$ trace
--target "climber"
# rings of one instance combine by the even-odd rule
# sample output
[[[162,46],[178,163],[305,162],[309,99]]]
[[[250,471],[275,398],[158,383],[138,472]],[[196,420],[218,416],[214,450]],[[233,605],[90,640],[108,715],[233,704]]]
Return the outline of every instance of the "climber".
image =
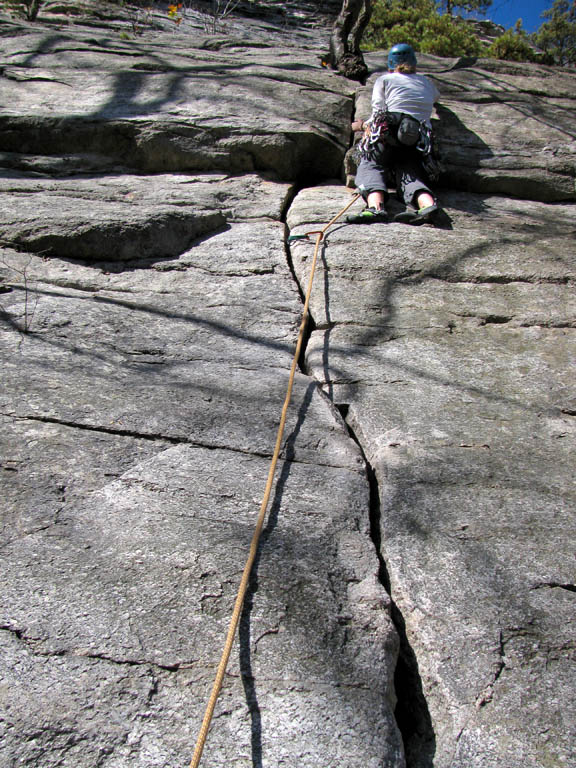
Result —
[[[353,131],[365,130],[364,135],[358,146],[360,158],[356,176],[356,186],[366,203],[366,208],[358,214],[347,216],[348,223],[371,223],[389,221],[385,206],[388,196],[386,177],[387,171],[395,172],[398,197],[407,205],[406,210],[396,215],[393,221],[416,225],[435,221],[440,210],[435,196],[428,185],[428,179],[437,177],[438,167],[432,153],[431,114],[439,94],[433,82],[423,75],[415,73],[417,61],[414,50],[410,45],[402,43],[392,46],[388,56],[388,72],[377,79],[372,92],[372,113],[368,121],[359,120],[352,123]]]

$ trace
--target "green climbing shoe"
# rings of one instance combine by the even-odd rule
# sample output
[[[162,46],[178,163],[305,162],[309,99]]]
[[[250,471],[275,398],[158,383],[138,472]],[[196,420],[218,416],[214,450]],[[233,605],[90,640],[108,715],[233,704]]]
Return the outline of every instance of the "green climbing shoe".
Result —
[[[422,208],[417,211],[413,210],[407,210],[400,213],[394,217],[394,221],[398,223],[402,223],[414,225],[419,225],[427,223],[434,223],[435,220],[440,210],[436,204]]]
[[[366,208],[358,214],[350,215],[346,217],[347,223],[354,224],[361,224],[384,223],[388,222],[388,215],[385,209]]]

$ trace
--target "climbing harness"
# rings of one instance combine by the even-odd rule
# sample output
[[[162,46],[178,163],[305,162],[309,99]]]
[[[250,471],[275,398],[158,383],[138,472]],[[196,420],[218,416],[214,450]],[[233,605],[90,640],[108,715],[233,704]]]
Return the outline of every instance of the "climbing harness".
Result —
[[[374,159],[380,142],[399,147],[412,147],[420,153],[422,166],[432,181],[437,181],[442,169],[440,164],[436,157],[432,129],[425,122],[421,121],[406,113],[393,112],[378,110],[373,115],[365,130],[364,135],[355,148],[356,161]]]
[[[317,235],[304,304],[301,324],[290,371],[288,385],[277,433],[276,441],[263,498],[251,542],[249,552],[240,583],[223,650],[191,762],[189,768],[197,768],[200,762],[216,704],[222,685],[243,605],[251,571],[254,563],[272,489],[275,471],[281,448],[288,407],[290,403],[295,375],[309,315],[308,310],[320,245],[327,230],[361,197],[357,193],[352,199],[323,229],[289,237],[288,242],[305,239],[313,234]]]

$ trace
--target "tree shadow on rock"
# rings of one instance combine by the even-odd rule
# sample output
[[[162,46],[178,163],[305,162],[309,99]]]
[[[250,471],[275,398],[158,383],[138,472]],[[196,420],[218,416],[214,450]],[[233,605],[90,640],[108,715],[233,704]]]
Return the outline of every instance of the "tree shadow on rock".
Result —
[[[251,617],[254,605],[254,598],[259,586],[258,579],[258,571],[262,554],[277,525],[283,492],[290,473],[291,464],[295,457],[294,446],[312,400],[313,393],[318,386],[313,382],[308,386],[299,410],[296,424],[285,442],[285,456],[280,474],[276,483],[274,495],[270,508],[267,523],[262,533],[250,577],[239,625],[239,637],[240,649],[239,654],[241,677],[251,721],[251,747],[253,768],[263,768],[262,757],[262,722],[252,665],[251,636]]]
[[[370,348],[383,345],[394,331],[395,316],[394,290],[408,278],[400,272],[388,276],[380,283],[380,305],[386,308],[378,327],[360,327],[353,345],[339,349],[330,344],[330,333],[335,328],[329,303],[327,313],[328,327],[324,334],[324,346],[322,352],[322,378],[327,382],[324,388],[341,407],[347,409],[350,403],[362,402],[361,384],[348,364],[340,368],[329,361],[331,353],[350,359],[372,356]],[[394,610],[394,620],[403,641],[396,676],[399,702],[396,714],[400,728],[404,736],[408,766],[423,768],[433,765],[435,741],[416,656],[407,640],[404,619],[397,606]],[[500,560],[483,541],[464,536],[465,544],[455,546],[448,542],[447,551],[458,550],[462,565],[462,572],[476,572],[481,564],[489,563],[478,577],[503,604],[508,600],[509,615],[519,616],[520,625],[527,624],[535,617],[544,625],[551,620],[549,616],[536,612],[526,596],[526,585],[519,585]],[[439,492],[433,502],[421,491],[405,466],[397,478],[387,477],[386,482],[395,488],[387,502],[384,515],[396,522],[402,516],[401,530],[407,532],[411,538],[432,536],[444,523],[444,500]],[[500,469],[497,460],[491,466],[486,454],[479,454],[479,460],[470,464],[470,477],[461,479],[462,485],[476,483],[480,488],[487,469],[494,472],[490,482],[501,488],[511,487],[521,495],[534,490],[549,501],[552,514],[554,510],[552,483],[536,483],[532,478],[511,483],[510,478],[521,478],[525,473],[525,462],[530,461],[535,466],[544,462],[546,454],[537,447],[527,454],[523,447],[504,445],[508,460]],[[512,394],[495,390],[481,382],[458,381],[429,369],[424,361],[414,363],[392,356],[388,362],[398,371],[399,377],[428,382],[435,386],[450,387],[482,400],[516,408],[532,419],[541,418],[546,402],[527,402],[521,391]],[[483,255],[486,243],[467,248],[423,268],[421,272],[410,276],[410,282],[416,284],[429,278],[449,280],[457,278],[460,263]],[[499,621],[486,627],[483,639],[483,656],[489,659],[498,645],[492,641],[500,631]],[[430,488],[440,487],[440,470],[434,466],[432,453],[426,482]],[[502,249],[516,241],[503,234],[492,239],[492,247]],[[329,271],[324,257],[324,297],[329,296]],[[513,525],[514,507],[511,503],[506,511],[510,516],[509,525]],[[469,669],[468,661],[464,659],[454,668]],[[422,510],[434,516],[435,520],[423,520]],[[485,203],[479,198],[474,203],[480,207]],[[400,689],[404,689],[410,694],[400,696]],[[391,582],[384,573],[383,584]],[[430,573],[430,582],[436,578],[436,574]],[[476,701],[483,701],[480,690]],[[385,472],[383,461],[379,471]],[[350,382],[343,387],[347,376]]]

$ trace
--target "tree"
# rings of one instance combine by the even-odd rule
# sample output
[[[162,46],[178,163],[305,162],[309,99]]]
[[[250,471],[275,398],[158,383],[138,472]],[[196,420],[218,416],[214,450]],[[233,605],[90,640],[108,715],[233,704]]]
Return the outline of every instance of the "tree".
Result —
[[[421,36],[421,22],[430,18],[436,11],[434,0],[375,0],[370,23],[366,32],[365,45],[368,50],[388,49],[393,45],[401,42],[408,43],[418,50]]]
[[[342,7],[333,27],[330,39],[329,63],[332,68],[349,78],[362,82],[366,79],[368,72],[360,47],[360,43],[365,30],[370,20],[372,9],[371,0],[343,0]]]
[[[571,3],[567,0],[555,0],[551,8],[543,13],[542,17],[549,20],[544,22],[534,36],[534,42],[541,49],[556,63],[563,66],[576,64],[576,0]]]
[[[528,61],[533,62],[539,59],[534,49],[526,32],[522,27],[522,20],[518,19],[514,28],[509,29],[495,40],[489,48],[486,55],[493,58],[512,61]]]
[[[416,51],[442,56],[480,56],[484,47],[477,37],[472,27],[461,19],[452,17],[447,14],[439,15],[434,0],[378,0],[374,5],[371,21],[366,33],[365,48],[369,50],[386,49],[399,42],[404,42],[413,46]]]
[[[484,16],[492,4],[492,0],[440,0],[439,7],[445,9],[445,12],[450,16],[452,16],[455,9],[459,9],[467,13],[478,13]]]
[[[472,27],[460,18],[454,18],[447,14],[442,15],[434,14],[422,26],[422,34],[419,46],[419,50],[425,53],[446,57],[463,56],[472,57],[484,54],[483,46]]]

